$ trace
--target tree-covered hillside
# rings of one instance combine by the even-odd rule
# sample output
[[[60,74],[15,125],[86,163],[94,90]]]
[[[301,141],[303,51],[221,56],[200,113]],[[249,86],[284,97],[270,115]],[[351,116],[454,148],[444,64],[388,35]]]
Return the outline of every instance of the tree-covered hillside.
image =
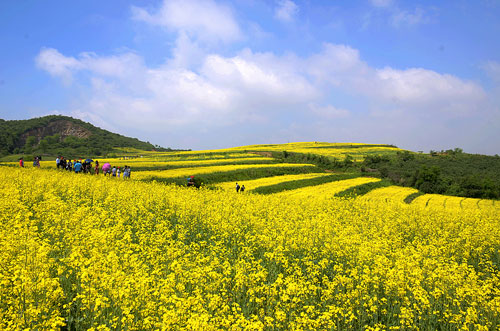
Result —
[[[12,154],[24,154],[28,155],[37,154],[53,155],[60,154],[70,157],[80,155],[96,156],[105,155],[113,151],[114,147],[131,147],[143,150],[166,150],[159,146],[155,146],[148,142],[144,142],[137,139],[124,136],[101,129],[83,121],[66,116],[52,115],[43,117],[24,120],[7,120],[0,119],[0,156]]]
[[[392,154],[366,154],[363,161],[356,162],[348,153],[343,160],[310,153],[306,154],[286,151],[282,152],[273,152],[272,156],[289,163],[294,162],[301,163],[305,162],[315,164],[319,167],[328,171],[339,172],[348,172],[357,171],[366,176],[378,177],[389,180],[392,184],[415,188],[424,193],[432,193],[473,198],[494,199],[500,199],[500,155],[493,156],[465,153],[459,148],[438,152],[432,151],[428,154],[405,151],[398,151]]]
[[[407,152],[399,153],[394,156],[368,156],[361,165],[361,170],[367,172],[375,172],[383,178],[389,178],[394,184],[413,187],[425,193],[432,193],[475,198],[500,199],[500,157],[465,153],[461,149],[457,149],[438,152],[433,151],[429,154],[418,154]]]

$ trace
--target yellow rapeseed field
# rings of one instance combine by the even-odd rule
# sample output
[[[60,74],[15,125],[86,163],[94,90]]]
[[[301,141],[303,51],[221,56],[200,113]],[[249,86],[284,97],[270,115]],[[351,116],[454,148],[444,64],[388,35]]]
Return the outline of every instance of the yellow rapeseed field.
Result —
[[[262,330],[266,329],[315,330],[494,330],[500,328],[500,222],[498,211],[491,208],[477,208],[466,212],[418,205],[332,197],[291,199],[279,194],[263,196],[220,190],[198,189],[41,169],[0,167],[0,330],[59,330],[64,326],[71,330]]]
[[[381,180],[377,178],[365,177],[360,177],[356,178],[336,181],[328,183],[313,186],[309,186],[297,189],[289,190],[274,194],[280,196],[287,198],[294,198],[303,199],[312,198],[317,200],[327,198],[331,198],[335,194],[343,191],[349,188],[360,185],[379,181]]]
[[[301,174],[285,175],[269,177],[261,178],[252,180],[240,181],[240,183],[246,187],[246,190],[250,191],[259,187],[271,185],[286,182],[314,178],[326,176],[330,175],[326,173],[310,173],[308,174]],[[219,183],[215,186],[228,190],[231,189],[232,191],[235,187],[235,180],[230,182]]]
[[[225,152],[228,153],[232,152],[261,151],[267,152],[271,151],[278,152],[284,151],[308,154],[314,154],[321,155],[338,159],[343,159],[346,155],[350,155],[356,160],[362,160],[366,155],[373,154],[386,154],[384,153],[394,154],[399,151],[404,151],[401,149],[396,147],[375,145],[370,145],[359,143],[338,143],[316,142],[293,142],[295,143],[277,144],[253,145],[242,146],[225,149],[215,150],[192,151],[176,152],[162,152],[161,155],[185,155],[185,156],[205,153],[206,154],[213,154]]]
[[[408,187],[394,186],[384,187],[375,189],[367,193],[360,197],[360,199],[372,200],[376,200],[380,202],[387,202],[391,201],[404,202],[405,198],[414,193],[418,193],[418,190],[413,188]]]
[[[315,166],[311,164],[298,164],[278,163],[276,164],[249,164],[227,165],[200,167],[189,167],[159,171],[142,171],[135,174],[133,178],[141,180],[153,178],[171,178],[186,177],[192,175],[197,175],[220,172],[227,172],[236,170],[264,168],[309,168]]]
[[[350,155],[356,160],[363,160],[366,155],[375,154],[386,154],[384,153],[394,154],[399,151],[403,151],[402,149],[395,147],[374,145],[370,145],[359,143],[337,143],[315,142],[294,142],[294,143],[267,145],[256,145],[236,147],[228,150],[240,150],[244,151],[248,150],[259,151],[285,151],[306,154],[315,154],[340,159],[344,159],[346,155]]]
[[[435,194],[424,194],[414,199],[411,204],[419,206],[423,208],[440,209],[463,211],[485,210],[496,211],[500,216],[500,203],[494,200],[469,198],[450,196]]]
[[[133,167],[147,167],[151,168],[172,167],[172,168],[179,167],[198,166],[223,163],[232,163],[236,164],[247,163],[251,163],[261,161],[274,161],[274,158],[262,157],[247,157],[245,158],[220,158],[214,159],[192,160],[179,160],[159,161],[148,159],[145,160],[141,159],[128,160],[116,159],[104,159],[100,161],[100,165],[104,164],[104,162],[108,162],[113,166],[117,166],[122,167],[126,165]],[[54,165],[55,168],[55,162]]]

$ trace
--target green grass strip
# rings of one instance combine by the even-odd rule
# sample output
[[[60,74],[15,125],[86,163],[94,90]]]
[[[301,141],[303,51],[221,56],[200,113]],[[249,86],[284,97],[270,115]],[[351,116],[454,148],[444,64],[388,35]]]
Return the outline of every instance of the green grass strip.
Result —
[[[359,195],[363,195],[374,189],[394,185],[388,180],[382,180],[378,182],[376,182],[368,183],[352,187],[349,188],[334,195],[337,197],[354,197]]]
[[[341,174],[334,174],[321,177],[304,179],[300,180],[290,181],[284,182],[277,184],[259,187],[253,190],[252,189],[252,193],[263,194],[269,194],[306,187],[309,186],[314,186],[331,182],[359,177],[359,174],[355,173],[345,173]]]
[[[313,167],[277,167],[273,168],[253,168],[222,172],[217,172],[206,174],[195,175],[195,182],[199,185],[209,185],[222,182],[251,180],[260,178],[276,176],[288,174],[296,174],[315,173],[322,172],[321,169]],[[185,176],[181,177],[175,178],[165,178],[151,177],[143,181],[152,181],[154,180],[158,182],[169,183],[174,183],[178,185],[186,185],[187,181]]]
[[[404,200],[405,203],[409,204],[415,199],[420,196],[426,194],[423,192],[417,192],[413,193],[407,196]]]

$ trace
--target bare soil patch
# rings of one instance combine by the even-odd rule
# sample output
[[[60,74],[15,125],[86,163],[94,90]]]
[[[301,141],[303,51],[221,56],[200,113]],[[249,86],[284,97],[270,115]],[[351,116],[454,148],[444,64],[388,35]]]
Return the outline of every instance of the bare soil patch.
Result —
[[[248,152],[250,153],[259,155],[267,157],[272,157],[272,153],[270,152]]]

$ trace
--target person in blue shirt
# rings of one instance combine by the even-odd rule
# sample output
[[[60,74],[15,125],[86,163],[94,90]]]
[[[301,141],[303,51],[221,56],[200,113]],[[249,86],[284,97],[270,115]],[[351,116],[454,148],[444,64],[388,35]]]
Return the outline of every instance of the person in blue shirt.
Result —
[[[75,173],[79,173],[81,171],[82,165],[80,162],[81,161],[76,161],[73,166]]]

